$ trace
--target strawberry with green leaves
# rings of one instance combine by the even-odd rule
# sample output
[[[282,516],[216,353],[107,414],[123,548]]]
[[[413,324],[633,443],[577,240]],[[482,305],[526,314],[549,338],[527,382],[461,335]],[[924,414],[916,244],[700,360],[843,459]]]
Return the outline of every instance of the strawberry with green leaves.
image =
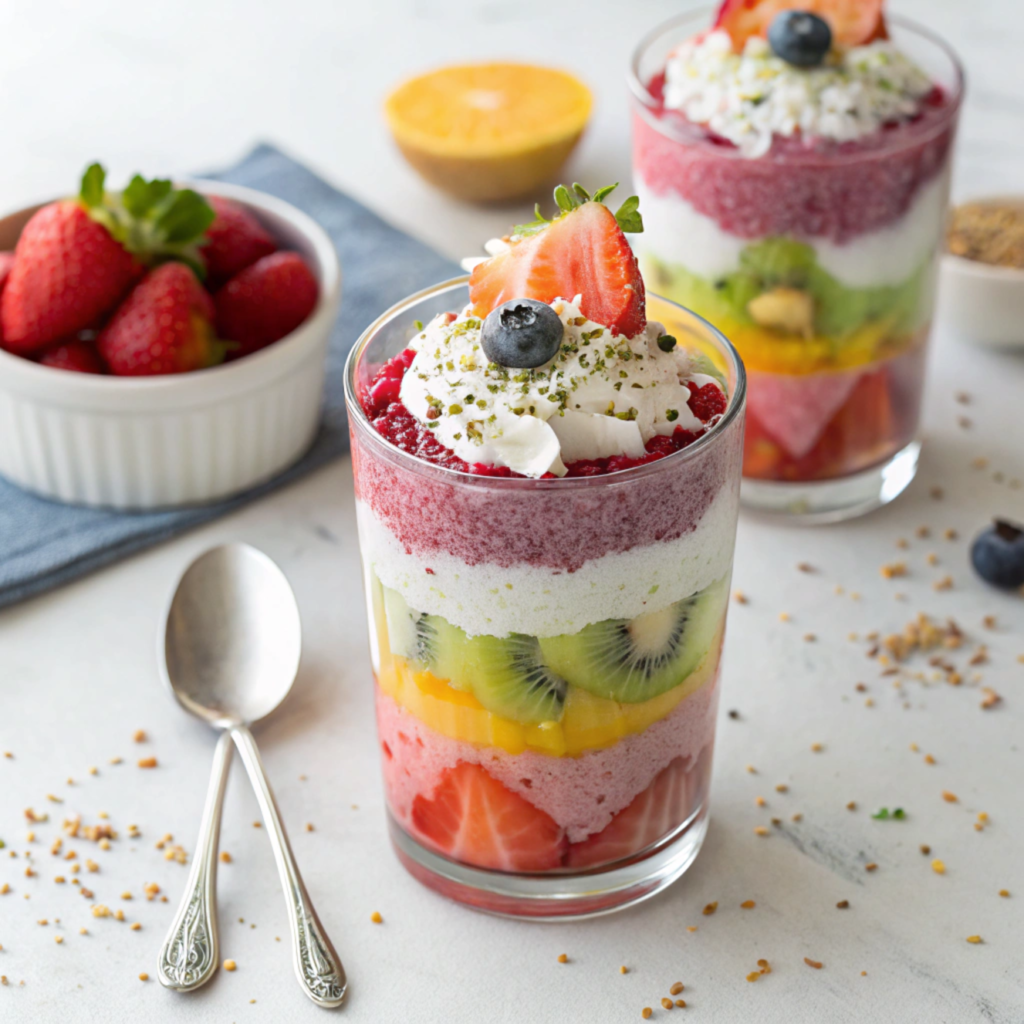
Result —
[[[175,190],[168,180],[148,181],[137,175],[121,194],[106,192],[104,168],[95,163],[85,170],[79,196],[49,204],[35,213],[23,230],[14,253],[14,263],[0,299],[0,335],[4,348],[21,355],[32,355],[52,344],[98,324],[113,309],[149,266],[166,259],[184,260],[202,272],[198,245],[215,214],[207,202],[192,190]]]
[[[158,266],[134,289],[103,329],[97,341],[99,354],[114,375],[139,376],[184,373],[215,365],[223,360],[226,348],[217,338],[213,327],[214,310],[213,301],[189,266],[182,262],[173,261]]]
[[[644,230],[636,196],[628,198],[614,215],[603,201],[617,186],[604,187],[591,196],[580,184],[574,184],[571,190],[562,184],[554,191],[560,214],[548,222],[537,207],[536,221],[513,229],[509,249],[474,267],[470,281],[470,298],[477,316],[483,317],[508,300],[528,298],[550,303],[559,297],[570,301],[577,295],[582,296],[581,310],[588,318],[609,328],[613,334],[635,337],[646,327],[644,284],[637,263],[624,233]]]

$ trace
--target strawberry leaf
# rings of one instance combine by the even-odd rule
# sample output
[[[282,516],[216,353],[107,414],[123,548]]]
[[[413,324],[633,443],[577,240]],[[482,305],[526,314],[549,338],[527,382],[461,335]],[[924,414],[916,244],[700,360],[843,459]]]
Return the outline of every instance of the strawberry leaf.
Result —
[[[154,207],[158,203],[171,193],[172,185],[170,181],[165,179],[158,179],[148,182],[140,175],[135,175],[129,183],[122,194],[121,201],[128,213],[135,217],[145,217]]]
[[[580,205],[578,200],[564,185],[558,185],[554,191],[554,199],[560,210],[566,213],[571,212]]]
[[[189,188],[173,192],[168,192],[153,210],[154,228],[165,243],[172,245],[182,245],[197,241],[211,225],[215,217],[215,212],[209,203],[198,193]]]
[[[636,195],[627,198],[616,213],[615,218],[621,229],[627,233],[642,233],[644,229],[641,215],[639,211],[639,199]]]
[[[578,183],[573,183],[572,189],[582,202],[586,202],[591,201],[592,197],[584,187]]]
[[[547,227],[550,221],[543,216],[540,209],[539,202],[535,206],[535,217],[534,221],[514,226],[512,232],[513,236],[523,237],[535,234]]]
[[[612,185],[603,187],[599,189],[593,194],[593,202],[601,202],[618,187],[619,183],[616,183]]]
[[[83,204],[89,208],[100,206],[103,202],[105,193],[104,191],[105,171],[101,164],[93,163],[85,171],[82,178],[80,193],[80,198]]]

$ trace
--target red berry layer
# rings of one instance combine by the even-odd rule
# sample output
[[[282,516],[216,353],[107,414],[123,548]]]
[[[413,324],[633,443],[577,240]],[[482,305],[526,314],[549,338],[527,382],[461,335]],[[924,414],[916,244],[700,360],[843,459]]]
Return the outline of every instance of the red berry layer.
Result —
[[[677,471],[617,478],[619,471],[658,461],[692,444],[702,435],[677,428],[673,435],[653,437],[646,445],[647,454],[638,459],[622,456],[568,464],[568,477],[604,476],[608,481],[599,489],[526,488],[510,490],[488,489],[478,477],[518,477],[508,468],[466,463],[435,439],[398,400],[402,377],[415,355],[408,349],[385,364],[359,397],[374,430],[401,450],[428,464],[460,471],[464,477],[440,477],[416,471],[393,457],[372,450],[353,428],[353,458],[357,498],[366,502],[410,552],[426,555],[434,551],[448,552],[469,564],[492,564],[503,567],[528,564],[572,572],[590,559],[653,543],[673,540],[695,529],[720,487],[738,485],[743,423],[739,419],[727,428],[728,436]],[[712,383],[696,390],[690,404],[711,419],[725,410],[726,398]]]
[[[729,233],[747,239],[787,235],[828,239],[838,244],[898,221],[908,210],[917,191],[945,168],[953,141],[955,122],[947,95],[936,87],[915,120],[889,126],[855,143],[828,142],[810,149],[799,139],[777,139],[770,154],[757,159],[743,159],[731,143],[690,123],[675,111],[660,110],[655,118],[664,124],[664,133],[638,113],[634,117],[634,165],[637,176],[653,193],[678,195]],[[663,76],[649,84],[650,93],[660,100]],[[692,144],[671,136],[682,130],[693,136]]]

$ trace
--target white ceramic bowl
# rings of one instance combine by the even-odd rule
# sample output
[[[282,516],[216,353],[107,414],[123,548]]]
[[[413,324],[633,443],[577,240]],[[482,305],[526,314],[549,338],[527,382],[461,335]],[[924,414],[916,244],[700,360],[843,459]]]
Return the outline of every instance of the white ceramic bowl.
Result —
[[[940,275],[938,317],[961,338],[981,344],[1002,347],[1024,347],[1024,270],[987,264],[946,253],[942,259]],[[984,204],[1024,207],[1024,195],[1010,196],[986,196],[971,201]]]
[[[309,217],[282,200],[250,189],[211,181],[186,182],[200,192],[225,196],[245,205],[284,248],[296,250],[307,259],[320,284],[319,300],[311,316],[292,334],[236,362],[188,374],[147,377],[96,376],[48,368],[0,350],[0,474],[26,490],[57,501],[126,510],[143,510],[204,503],[226,498],[269,479],[299,459],[311,444],[319,424],[327,347],[340,300],[340,267],[330,237]],[[38,205],[0,219],[0,250],[10,250]]]

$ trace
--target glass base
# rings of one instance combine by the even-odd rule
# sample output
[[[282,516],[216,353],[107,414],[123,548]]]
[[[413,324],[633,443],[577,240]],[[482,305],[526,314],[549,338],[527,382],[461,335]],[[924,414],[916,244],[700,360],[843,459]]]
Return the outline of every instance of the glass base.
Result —
[[[412,837],[388,811],[388,825],[393,846],[404,867],[420,882],[452,900],[498,916],[545,921],[572,921],[603,915],[632,906],[659,893],[679,878],[693,863],[703,843],[708,825],[706,802],[670,836],[632,858],[609,867],[575,872],[540,874],[518,874],[472,868],[431,851]]]
[[[832,480],[799,483],[763,480],[744,477],[741,486],[741,504],[745,508],[779,518],[810,524],[822,524],[838,522],[863,515],[887,504],[895,499],[910,485],[916,475],[921,445],[916,439],[885,462],[860,473]]]

